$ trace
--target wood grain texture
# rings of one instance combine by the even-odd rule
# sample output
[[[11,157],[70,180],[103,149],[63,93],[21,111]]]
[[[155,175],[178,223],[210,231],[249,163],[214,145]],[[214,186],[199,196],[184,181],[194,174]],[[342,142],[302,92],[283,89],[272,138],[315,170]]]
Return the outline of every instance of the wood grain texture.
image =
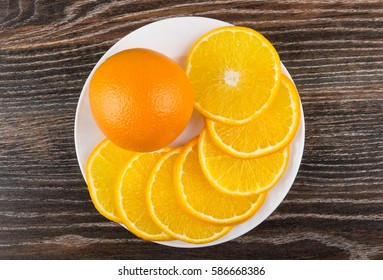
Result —
[[[0,259],[9,259],[383,259],[383,1],[164,1],[20,0],[2,0],[0,4]],[[75,110],[82,87],[90,71],[106,50],[122,37],[137,28],[160,19],[190,15],[210,17],[253,28],[260,31],[275,45],[284,63],[294,78],[301,96],[306,119],[306,141],[303,161],[294,185],[285,200],[269,218],[254,230],[236,240],[217,246],[193,250],[168,248],[141,240],[119,226],[105,219],[97,213],[91,202],[76,160],[73,135]]]

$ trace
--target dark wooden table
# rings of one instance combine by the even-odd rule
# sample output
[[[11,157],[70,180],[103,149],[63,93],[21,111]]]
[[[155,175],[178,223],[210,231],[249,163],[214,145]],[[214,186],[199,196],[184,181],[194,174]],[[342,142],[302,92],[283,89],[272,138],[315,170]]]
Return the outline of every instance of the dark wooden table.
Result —
[[[383,259],[383,1],[252,1],[169,1],[13,0],[0,0],[0,259],[268,259]],[[260,31],[274,44],[296,83],[303,103],[306,125],[306,144],[302,164],[294,185],[285,200],[269,218],[254,230],[236,240],[217,246],[200,249],[175,249],[140,240],[121,227],[105,219],[94,210],[77,163],[74,144],[74,120],[76,107],[82,87],[92,68],[106,50],[126,34],[148,23],[165,18],[190,15],[210,17],[253,28]]]

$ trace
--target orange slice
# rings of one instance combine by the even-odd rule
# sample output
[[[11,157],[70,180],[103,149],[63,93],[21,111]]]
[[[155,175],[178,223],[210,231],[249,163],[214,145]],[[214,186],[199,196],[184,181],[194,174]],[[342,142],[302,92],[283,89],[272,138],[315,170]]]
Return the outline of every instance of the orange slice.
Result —
[[[87,160],[86,167],[86,180],[88,185],[88,189],[95,208],[105,217],[115,222],[120,223],[121,219],[119,218],[114,200],[114,190],[118,177],[119,173],[128,160],[134,155],[134,153],[123,149],[117,146],[110,141],[105,139],[94,148]]]
[[[208,130],[214,143],[226,152],[234,156],[243,158],[256,157],[272,153],[282,148],[291,142],[295,135],[299,125],[300,117],[300,105],[299,96],[295,86],[288,77],[282,76],[280,87],[276,97],[267,110],[258,118],[246,124],[238,126],[231,126],[210,120],[206,120]]]
[[[199,244],[213,241],[221,237],[229,231],[232,227],[219,226],[207,223],[185,212],[177,198],[174,183],[174,164],[181,149],[174,149],[165,155],[158,161],[151,174],[149,180],[147,192],[147,201],[149,212],[154,222],[166,233],[175,238],[186,242]]]
[[[126,166],[120,174],[116,188],[116,204],[119,215],[124,225],[134,234],[146,240],[157,241],[171,240],[172,238],[158,227],[151,218],[147,209],[146,200],[146,193],[148,180],[151,170],[162,155],[170,150],[168,147],[155,152],[145,153],[137,153],[130,159]]]
[[[211,184],[220,190],[235,195],[256,195],[268,190],[276,184],[284,172],[287,166],[289,155],[289,149],[288,147],[269,155],[261,157],[248,159],[243,159],[234,157],[226,153],[214,145],[211,138],[205,129],[201,134],[199,140],[199,156],[201,167],[206,177]]]
[[[186,71],[195,94],[195,108],[205,116],[219,122],[232,125],[244,124],[259,116],[270,104],[279,87],[281,72],[281,66],[279,57],[275,49],[267,39],[255,30],[248,28],[236,26],[229,26],[215,29],[202,36],[193,46],[189,52],[186,64]]]
[[[198,137],[186,144],[182,149],[175,166],[175,183],[178,196],[182,206],[188,212],[199,218],[208,222],[224,225],[232,225],[240,223],[248,219],[253,216],[263,203],[266,197],[266,191],[256,196],[234,196],[218,190],[209,183],[201,169],[198,156]]]

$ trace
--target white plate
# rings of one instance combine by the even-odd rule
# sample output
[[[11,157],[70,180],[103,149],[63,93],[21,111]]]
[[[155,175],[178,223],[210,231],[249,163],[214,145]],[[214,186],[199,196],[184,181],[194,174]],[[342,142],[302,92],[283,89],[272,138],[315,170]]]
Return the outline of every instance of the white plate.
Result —
[[[184,67],[185,59],[189,49],[196,40],[204,34],[209,31],[216,28],[231,25],[228,23],[214,19],[199,17],[180,17],[167,19],[152,23],[138,29],[124,37],[108,50],[98,62],[90,74],[82,90],[78,103],[75,120],[75,142],[76,152],[81,171],[86,181],[84,170],[87,158],[92,150],[104,137],[93,119],[90,108],[88,97],[89,82],[96,68],[107,58],[112,55],[125,49],[141,47],[151,49],[164,54],[171,58]],[[192,247],[202,247],[214,245],[229,241],[242,235],[253,229],[263,221],[277,208],[289,191],[297,174],[301,161],[304,145],[304,134],[305,132],[303,110],[301,106],[302,114],[300,125],[295,137],[290,145],[291,148],[290,157],[287,168],[283,176],[274,188],[270,190],[264,203],[258,212],[250,219],[244,223],[236,226],[227,234],[221,238],[213,242],[198,245],[177,241],[157,242],[167,246],[191,248]],[[194,111],[192,119],[183,133],[171,144],[174,146],[180,146],[199,133],[203,126],[202,117]],[[291,77],[282,63],[283,73]]]

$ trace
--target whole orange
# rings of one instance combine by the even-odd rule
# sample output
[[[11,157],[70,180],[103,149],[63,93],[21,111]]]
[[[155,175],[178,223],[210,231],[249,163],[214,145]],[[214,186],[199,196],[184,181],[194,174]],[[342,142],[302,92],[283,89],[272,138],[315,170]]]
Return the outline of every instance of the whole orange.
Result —
[[[89,98],[92,113],[97,124],[106,137],[118,146],[132,151],[145,152],[157,150],[168,145],[178,137],[185,128],[191,117],[194,105],[194,97],[190,83],[183,69],[171,59],[155,51],[137,48],[125,50],[110,57],[97,68],[91,80],[89,90]]]

